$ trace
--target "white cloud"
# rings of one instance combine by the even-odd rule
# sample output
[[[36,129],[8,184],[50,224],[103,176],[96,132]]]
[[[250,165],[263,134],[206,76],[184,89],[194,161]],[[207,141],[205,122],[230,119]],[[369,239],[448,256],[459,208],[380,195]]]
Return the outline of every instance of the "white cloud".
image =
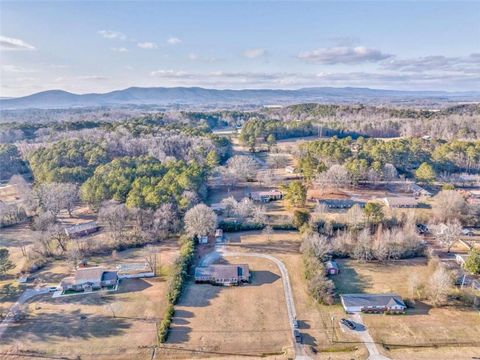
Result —
[[[11,51],[31,51],[36,50],[35,47],[20,39],[13,38],[0,35],[0,50]]]
[[[242,54],[244,57],[249,58],[251,59],[260,57],[265,56],[267,52],[265,49],[259,48],[255,48],[253,49],[249,49],[245,50]]]
[[[167,43],[172,44],[170,45],[175,45],[181,43],[182,40],[176,37],[171,37],[167,39]]]
[[[31,73],[36,72],[36,70],[28,68],[21,67],[16,65],[2,65],[1,70],[5,72],[12,73]]]
[[[139,48],[148,49],[153,49],[158,48],[158,45],[156,43],[150,42],[141,42],[137,43],[137,45]]]
[[[101,30],[97,32],[104,38],[109,39],[127,40],[126,39],[126,35],[120,32],[109,30]]]
[[[165,77],[169,78],[182,77],[182,78],[189,77],[192,75],[184,71],[164,70],[157,70],[150,72],[150,75],[154,77]]]
[[[84,75],[80,76],[78,76],[75,78],[79,80],[92,81],[103,81],[108,79],[109,78],[104,76],[98,75]]]
[[[127,48],[123,47],[114,47],[110,49],[115,52],[119,52],[124,53],[130,51]]]
[[[298,58],[306,61],[330,65],[337,64],[356,64],[368,62],[378,62],[393,56],[389,54],[383,53],[379,50],[360,46],[358,47],[343,47],[323,48],[310,51],[301,52],[298,56]]]
[[[420,73],[436,71],[470,73],[480,73],[480,53],[473,53],[464,57],[448,57],[439,55],[435,56],[428,56],[416,58],[404,59],[393,59],[382,64],[383,69],[394,70],[404,72]]]

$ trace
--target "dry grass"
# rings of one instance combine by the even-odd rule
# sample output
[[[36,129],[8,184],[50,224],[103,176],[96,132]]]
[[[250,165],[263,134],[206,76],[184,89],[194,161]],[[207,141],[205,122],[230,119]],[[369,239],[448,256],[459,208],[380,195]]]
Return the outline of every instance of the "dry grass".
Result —
[[[228,257],[228,263],[248,263],[252,272],[252,283],[237,287],[222,287],[205,284],[197,284],[190,282],[184,294],[175,309],[175,315],[166,348],[179,348],[198,351],[194,352],[165,349],[159,358],[187,358],[222,355],[226,357],[245,354],[258,355],[276,353],[280,354],[291,345],[289,325],[281,278],[278,269],[275,264],[263,259],[257,259],[237,257]]]
[[[417,302],[414,308],[408,310],[406,315],[396,316],[370,315],[366,314],[362,316],[373,338],[377,342],[400,346],[387,346],[386,355],[393,359],[449,359],[453,358],[464,359],[471,359],[467,354],[480,353],[480,319],[478,311],[467,308],[456,307],[434,308],[422,302]],[[411,273],[415,273],[421,276],[426,273],[426,261],[422,259],[401,260],[390,264],[366,263],[350,260],[339,260],[341,271],[340,275],[333,277],[339,293],[378,293],[395,292],[406,298],[410,296],[408,288],[408,279]],[[446,345],[457,343],[474,343],[478,342],[476,349],[472,347],[467,348],[464,353],[463,348],[452,348]],[[432,347],[419,347],[425,345],[432,345]]]
[[[138,347],[153,346],[156,342],[156,324],[166,304],[166,282],[158,278],[152,279],[135,279],[125,280],[120,284],[118,292],[106,293],[97,293],[53,299],[48,295],[30,304],[28,317],[22,322],[13,324],[3,336],[0,351],[4,352],[29,350],[42,354],[70,356],[79,356],[83,359],[120,358],[149,358],[148,353]]]

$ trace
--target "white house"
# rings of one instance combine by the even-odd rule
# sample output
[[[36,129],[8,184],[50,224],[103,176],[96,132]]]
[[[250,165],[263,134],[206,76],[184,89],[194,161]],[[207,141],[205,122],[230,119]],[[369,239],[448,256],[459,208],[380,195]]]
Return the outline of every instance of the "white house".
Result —
[[[401,297],[395,294],[344,294],[340,296],[342,305],[347,313],[366,312],[385,313],[383,312],[392,313],[400,313],[405,312],[406,306]]]

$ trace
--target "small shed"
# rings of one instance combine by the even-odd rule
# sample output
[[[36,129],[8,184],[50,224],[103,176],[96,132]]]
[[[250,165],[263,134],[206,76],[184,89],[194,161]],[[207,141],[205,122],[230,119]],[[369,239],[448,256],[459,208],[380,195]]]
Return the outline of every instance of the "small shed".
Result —
[[[224,240],[224,236],[223,231],[222,229],[217,229],[215,232],[215,238],[216,242],[222,242]]]
[[[208,242],[208,236],[198,236],[198,243],[201,244],[207,244]]]
[[[330,260],[332,261],[327,261],[325,265],[325,268],[328,275],[337,275],[340,271],[338,265],[335,260]]]

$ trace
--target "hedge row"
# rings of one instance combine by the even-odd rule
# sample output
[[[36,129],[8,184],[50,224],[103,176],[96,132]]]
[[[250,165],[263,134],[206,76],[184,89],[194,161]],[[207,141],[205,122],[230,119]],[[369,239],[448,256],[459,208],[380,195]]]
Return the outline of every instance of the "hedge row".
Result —
[[[194,257],[194,240],[186,236],[182,236],[179,240],[181,245],[180,250],[180,254],[175,262],[172,273],[169,280],[167,297],[168,305],[166,309],[162,320],[158,328],[158,341],[163,344],[167,339],[171,321],[174,315],[174,306],[177,302],[181,294],[184,282],[188,273],[188,269],[191,264]]]
[[[229,222],[221,221],[219,224],[219,228],[226,232],[233,232],[248,231],[261,230],[265,228],[266,224],[251,223],[247,223]],[[273,224],[271,229],[278,230],[296,230],[296,227],[289,223],[283,224]]]

